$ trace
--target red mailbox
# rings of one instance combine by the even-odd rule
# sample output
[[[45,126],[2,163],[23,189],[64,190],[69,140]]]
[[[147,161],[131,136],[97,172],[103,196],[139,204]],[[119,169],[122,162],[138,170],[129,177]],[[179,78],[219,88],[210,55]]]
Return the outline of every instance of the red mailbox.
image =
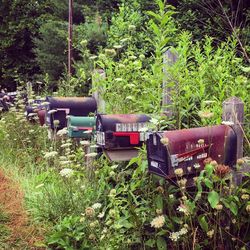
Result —
[[[182,168],[185,175],[193,175],[198,173],[196,172],[204,169],[204,160],[209,157],[221,164],[227,165],[231,167],[236,164],[237,138],[235,131],[230,126],[222,125],[206,127],[161,132],[159,133],[154,133],[149,136],[149,140],[147,142],[147,150],[149,169],[150,172],[167,178],[172,178],[176,177],[174,171],[178,168]]]

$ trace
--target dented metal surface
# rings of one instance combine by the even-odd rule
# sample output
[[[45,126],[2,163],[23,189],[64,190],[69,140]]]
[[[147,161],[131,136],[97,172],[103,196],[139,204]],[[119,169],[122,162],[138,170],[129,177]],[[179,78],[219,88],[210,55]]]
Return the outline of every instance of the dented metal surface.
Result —
[[[150,118],[149,116],[141,114],[124,114],[106,115],[98,114],[96,120],[97,140],[97,144],[101,146],[106,149],[129,149],[137,147],[141,147],[145,140],[144,133],[139,131],[148,126]]]
[[[236,134],[230,126],[222,125],[206,127],[160,132],[151,134],[147,143],[147,150],[149,169],[150,172],[167,178],[174,178],[175,174],[174,172],[176,168],[182,168],[184,172],[184,175],[195,175],[204,168],[204,160],[209,157],[221,164],[229,165],[231,168],[236,164],[237,138]]]
[[[69,116],[68,119],[68,136],[72,138],[81,138],[89,140],[94,132],[95,132],[96,118],[94,117],[76,116]]]
[[[48,126],[52,129],[61,129],[65,127],[67,127],[67,121],[66,117],[69,115],[78,116],[87,116],[91,113],[92,113],[96,112],[97,108],[97,104],[95,99],[91,97],[47,97],[46,100],[49,103],[46,110],[46,122]],[[56,125],[54,124],[56,120],[58,121]]]

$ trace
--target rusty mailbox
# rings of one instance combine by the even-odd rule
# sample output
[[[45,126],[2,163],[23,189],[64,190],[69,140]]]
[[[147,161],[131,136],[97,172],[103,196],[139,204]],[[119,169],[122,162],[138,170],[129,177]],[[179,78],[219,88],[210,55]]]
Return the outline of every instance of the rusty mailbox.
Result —
[[[141,131],[148,126],[151,118],[149,116],[141,114],[114,114],[110,115],[98,114],[96,120],[96,131],[97,144],[103,148],[103,150],[110,160],[115,161],[124,161],[129,160],[134,157],[138,155],[138,147],[141,147],[146,138],[145,137],[146,133]]]
[[[58,129],[56,130],[62,129],[67,126],[67,118],[65,118],[69,115],[78,116],[87,116],[91,113],[92,113],[96,112],[97,108],[97,104],[95,99],[91,97],[47,97],[46,100],[49,103],[47,107],[46,114],[46,124],[52,129]],[[59,122],[55,123],[56,119]]]
[[[219,126],[204,127],[171,131],[167,131],[150,134],[147,143],[147,150],[149,169],[150,172],[167,178],[172,178],[176,177],[174,171],[178,168],[182,168],[185,175],[193,175],[197,174],[197,171],[204,169],[204,160],[209,157],[221,164],[228,165],[232,167],[236,162],[237,138],[236,134],[230,126],[222,125],[217,125]]]

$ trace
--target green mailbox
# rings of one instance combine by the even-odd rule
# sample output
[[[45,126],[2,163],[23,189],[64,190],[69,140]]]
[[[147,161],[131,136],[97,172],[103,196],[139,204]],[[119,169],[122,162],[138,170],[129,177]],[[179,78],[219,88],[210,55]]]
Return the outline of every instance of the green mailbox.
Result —
[[[91,139],[92,133],[95,131],[96,119],[95,117],[74,116],[73,116],[69,116],[68,119],[68,136],[72,138],[76,138]]]

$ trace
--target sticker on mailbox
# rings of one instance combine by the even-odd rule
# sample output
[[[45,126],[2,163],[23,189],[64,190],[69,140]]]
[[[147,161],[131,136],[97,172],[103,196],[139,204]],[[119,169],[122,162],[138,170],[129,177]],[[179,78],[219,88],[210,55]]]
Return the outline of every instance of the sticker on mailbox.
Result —
[[[105,133],[103,132],[97,131],[96,136],[97,144],[104,146],[105,144]]]
[[[135,132],[139,131],[144,128],[146,128],[150,125],[149,124],[145,122],[140,122],[142,123],[116,123],[116,132]]]

